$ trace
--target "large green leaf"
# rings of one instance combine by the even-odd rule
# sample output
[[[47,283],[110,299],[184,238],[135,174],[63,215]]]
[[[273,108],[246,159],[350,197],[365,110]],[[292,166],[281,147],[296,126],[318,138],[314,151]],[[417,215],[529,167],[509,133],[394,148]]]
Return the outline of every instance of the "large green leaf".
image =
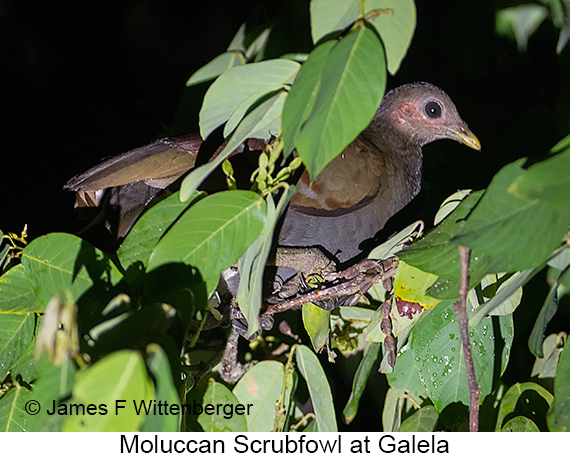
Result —
[[[405,391],[417,396],[421,394],[426,390],[420,379],[420,374],[418,370],[418,361],[414,357],[410,340],[414,338],[413,333],[406,344],[402,347],[398,353],[395,367],[392,373],[387,374],[388,381],[393,388]]]
[[[467,197],[438,225],[425,236],[414,243],[410,247],[398,252],[398,256],[407,263],[423,271],[440,276],[426,292],[431,297],[442,299],[457,299],[459,294],[460,274],[460,267],[458,245],[452,241],[459,230],[462,222],[470,213],[480,199],[483,191],[472,193]],[[503,261],[499,258],[495,259],[480,250],[474,249],[471,254],[469,267],[470,275],[470,287],[476,286],[489,271],[498,271],[494,264]]]
[[[568,210],[570,207],[570,202],[568,198],[570,194],[570,163],[570,147],[563,151],[548,158],[548,159],[531,166],[520,175],[513,180],[507,190],[508,193],[518,198],[525,200],[539,200],[562,210]]]
[[[261,99],[263,94],[272,92],[287,84],[292,83],[300,68],[300,64],[294,61],[286,59],[275,59],[231,68],[218,77],[206,93],[200,113],[200,131],[203,138],[207,138],[214,130],[226,122],[240,103],[255,93],[259,94]]]
[[[382,45],[375,33],[367,28],[358,28],[336,43],[328,53],[318,93],[311,113],[297,135],[295,141],[297,149],[312,177],[317,176],[328,163],[335,157],[369,124],[377,110],[384,93],[386,78],[385,59]]]
[[[0,314],[0,381],[3,380],[14,364],[24,355],[34,336],[35,320],[35,316],[33,312],[26,314]]]
[[[219,274],[238,260],[248,247],[261,234],[266,218],[266,203],[259,195],[248,191],[228,191],[215,194],[205,198],[186,211],[159,242],[149,258],[148,271],[168,263],[184,263],[197,268],[207,284],[208,293],[212,293],[217,285]]]
[[[290,186],[283,193],[276,208],[271,193],[266,197],[267,209],[267,220],[261,233],[255,241],[245,252],[239,260],[238,265],[240,277],[236,300],[248,324],[248,336],[252,335],[259,330],[259,314],[262,303],[263,273],[266,267],[268,258],[273,242],[273,235],[275,227],[278,222],[295,190],[295,186]]]
[[[13,313],[43,312],[45,305],[39,302],[26,276],[23,266],[20,264],[13,267],[0,277],[0,313],[8,312]]]
[[[380,353],[381,345],[378,343],[368,343],[364,350],[364,354],[353,379],[351,394],[343,411],[343,416],[346,424],[351,422],[357,414],[359,402],[371,372]]]
[[[38,299],[45,305],[51,298],[56,296],[65,289],[69,290],[76,301],[88,290],[95,285],[104,290],[111,287],[120,281],[121,276],[117,269],[107,256],[84,240],[69,234],[61,233],[51,233],[33,240],[22,252],[22,263],[27,277]]]
[[[275,405],[278,401],[283,389],[284,373],[284,366],[280,362],[274,361],[261,361],[245,373],[233,389],[233,394],[236,396],[240,403],[248,407],[246,416],[247,428],[248,432],[269,432],[273,430],[276,414]]]
[[[533,177],[535,173],[542,177],[542,168],[538,168],[540,173],[535,172],[537,164],[527,170],[523,169],[524,158],[506,166],[496,174],[481,200],[462,226],[453,241],[471,248],[481,250],[492,256],[494,260],[493,272],[525,270],[539,266],[545,262],[556,247],[560,245],[570,223],[570,206],[553,207],[548,200],[544,201],[527,193],[518,192],[518,186],[524,185],[527,190],[531,184],[536,184]],[[552,192],[548,192],[549,198],[567,185],[553,186]],[[556,159],[561,156],[555,156],[540,164],[544,168],[550,169],[549,161]]]
[[[193,407],[189,431],[222,432],[242,432],[247,431],[246,419],[247,405],[239,406],[241,403],[236,397],[224,384],[217,382],[213,379],[209,379],[199,390],[195,388],[188,393],[186,403]],[[196,405],[201,406],[196,411]]]
[[[507,423],[502,427],[501,432],[540,432],[540,430],[534,422],[530,419],[526,417],[522,416],[517,416],[507,421]]]
[[[77,373],[76,381],[73,391],[71,403],[86,405],[97,405],[97,414],[68,415],[63,425],[63,431],[110,431],[117,432],[138,431],[145,417],[143,405],[150,405],[154,397],[154,390],[152,382],[148,376],[146,367],[142,357],[137,351],[123,350],[114,353],[98,361],[91,367]]]
[[[524,416],[532,420],[543,431],[547,431],[545,418],[549,405],[551,405],[553,398],[552,394],[543,387],[538,384],[530,382],[524,383],[517,383],[509,388],[501,400],[497,416],[496,431],[500,431],[511,417]]]
[[[302,66],[298,76],[291,88],[283,108],[282,119],[282,124],[284,147],[284,153],[287,157],[295,147],[295,138],[304,122],[312,111],[320,85],[324,66],[327,60],[328,54],[336,41],[326,41],[313,50]]]
[[[435,408],[431,405],[427,405],[417,411],[404,421],[399,428],[397,432],[433,432],[439,419],[439,416]]]
[[[296,351],[296,359],[298,368],[307,384],[313,407],[316,418],[317,428],[320,432],[337,432],[336,418],[331,391],[325,374],[315,353],[309,348],[303,345],[298,345]]]
[[[448,300],[440,303],[427,314],[417,325],[412,332],[412,352],[416,362],[420,379],[439,413],[449,404],[459,401],[467,405],[469,404],[469,395],[463,350],[460,333],[455,314],[451,307],[453,302]],[[507,320],[501,329],[501,333],[497,335],[491,318],[486,316],[476,328],[470,328],[471,346],[477,381],[481,389],[481,399],[485,398],[492,391],[496,361],[501,365],[510,347],[513,333],[508,331],[512,326],[511,316],[501,316],[498,321]],[[497,353],[497,349],[502,349],[502,353]]]
[[[28,430],[28,424],[31,416],[29,411],[34,411],[37,404],[30,405],[29,400],[31,396],[31,392],[26,388],[17,384],[0,398],[0,432],[19,432]]]
[[[316,44],[320,39],[329,34],[343,30],[355,21],[358,17],[360,0],[314,0],[310,2],[311,24],[311,33],[313,41]]]
[[[190,86],[214,79],[230,68],[240,65],[244,65],[246,62],[243,53],[239,51],[227,51],[217,56],[211,61],[199,69],[190,77],[186,83],[186,86]]]
[[[156,401],[169,405],[180,405],[180,399],[172,378],[172,371],[166,354],[162,348],[155,344],[147,346],[147,351],[150,355],[147,363],[148,367],[154,378],[156,386]],[[146,432],[177,432],[180,418],[178,414],[163,414],[160,410],[156,413],[153,409],[151,413],[146,415],[141,431]]]
[[[554,389],[554,399],[548,412],[547,417],[548,426],[551,431],[570,431],[570,384],[568,381],[570,378],[570,350],[566,347],[560,356],[555,378]]]
[[[61,425],[66,416],[60,416],[56,414],[47,414],[56,410],[59,404],[70,396],[75,382],[76,367],[74,362],[69,358],[65,356],[59,365],[54,365],[50,363],[38,379],[34,383],[31,397],[35,401],[34,406],[39,405],[38,412],[31,417],[28,422],[29,430],[34,432],[43,431],[61,431]],[[45,353],[42,358],[47,359]]]
[[[136,262],[142,262],[142,264],[146,264],[150,255],[158,242],[170,226],[189,205],[195,202],[204,195],[197,192],[189,201],[181,202],[178,191],[146,210],[130,231],[128,235],[118,250],[117,255],[122,264],[125,269]]]
[[[373,10],[384,10],[375,17],[369,20],[379,33],[385,48],[388,70],[394,76],[399,68],[401,63],[405,56],[409,47],[414,33],[416,22],[416,12],[414,0],[368,0],[366,3],[365,14]]]
[[[378,32],[384,45],[389,71],[393,75],[397,72],[411,42],[415,30],[416,18],[415,4],[413,0],[369,0],[365,2],[363,13]],[[311,31],[314,44],[329,34],[341,32],[355,22],[359,18],[360,0],[312,0],[311,5]]]

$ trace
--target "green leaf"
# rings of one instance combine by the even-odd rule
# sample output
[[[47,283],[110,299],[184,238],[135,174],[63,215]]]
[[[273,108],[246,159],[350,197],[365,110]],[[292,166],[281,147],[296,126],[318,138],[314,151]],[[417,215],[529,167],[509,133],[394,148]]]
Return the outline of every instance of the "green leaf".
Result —
[[[501,314],[506,316],[507,312],[494,312],[494,310],[500,308],[505,301],[510,301],[511,305],[505,306],[505,311],[516,308],[520,302],[520,298],[514,297],[512,301],[511,298],[515,295],[522,295],[522,286],[528,282],[538,271],[538,269],[534,270],[527,270],[514,273],[506,282],[501,285],[494,296],[490,300],[479,306],[471,316],[468,324],[472,326],[477,326],[482,318],[487,315]]]
[[[500,431],[511,417],[524,416],[534,421],[542,431],[547,431],[545,418],[549,405],[551,405],[553,398],[552,394],[538,384],[530,382],[524,383],[517,383],[510,388],[505,394],[502,399],[499,407],[496,425],[496,431]]]
[[[313,407],[316,418],[317,427],[320,432],[337,432],[336,418],[331,391],[325,374],[318,359],[312,350],[302,344],[296,347],[296,358],[298,369],[305,380],[307,384]]]
[[[150,355],[147,362],[149,369],[155,380],[156,388],[156,393],[155,397],[157,402],[161,402],[168,405],[180,405],[180,399],[172,378],[172,372],[169,361],[166,354],[162,348],[156,344],[152,344],[147,347],[147,351]],[[150,414],[146,414],[141,432],[177,432],[180,419],[179,415],[173,414],[161,414],[160,410],[156,414],[153,409]]]
[[[31,392],[26,388],[17,384],[0,398],[0,432],[20,432],[28,430],[28,423],[31,416],[26,410],[28,406],[28,402],[31,396]]]
[[[282,97],[276,97],[275,101],[279,100],[282,104],[287,93],[281,91],[284,86],[280,85],[275,87],[272,91],[268,91],[267,88],[262,88],[245,99],[238,105],[226,122],[223,133],[224,137],[228,138],[240,123],[246,114],[259,104],[258,102],[280,95]],[[272,136],[276,136],[280,127],[280,118],[281,110],[279,106],[278,116],[274,116],[272,124],[257,132],[251,134],[251,138],[258,138],[267,139]]]
[[[458,246],[451,241],[458,231],[461,223],[470,213],[481,197],[483,192],[479,191],[466,197],[451,214],[425,236],[407,248],[399,252],[398,256],[408,264],[426,272],[434,274],[440,277],[427,292],[430,296],[437,298],[458,298],[460,271]],[[477,284],[487,273],[494,263],[489,255],[474,249],[470,258],[470,286]]]
[[[253,335],[259,328],[259,314],[262,301],[263,273],[267,264],[267,260],[272,246],[274,229],[285,209],[295,190],[295,186],[290,186],[282,195],[276,209],[271,194],[267,195],[267,220],[260,235],[239,260],[238,267],[240,274],[240,279],[236,296],[236,300],[242,312],[248,323],[248,336]]]
[[[533,166],[527,170],[523,169],[524,158],[506,166],[496,174],[483,197],[453,239],[455,243],[483,251],[492,256],[494,263],[491,272],[514,271],[535,268],[545,263],[556,247],[560,245],[570,223],[570,208],[556,208],[538,199],[515,193],[512,189],[514,184],[533,174]],[[543,164],[557,157],[556,156],[542,163]]]
[[[423,230],[423,221],[416,221],[405,228],[380,245],[374,248],[369,254],[368,258],[373,259],[380,259],[382,260],[394,255],[402,250],[410,240],[420,235]]]
[[[390,387],[386,395],[382,415],[382,419],[383,431],[386,433],[398,431],[403,420],[404,420],[414,414],[419,409],[419,405],[426,399],[425,390],[422,397],[417,396],[405,390]]]
[[[561,210],[568,210],[570,207],[570,203],[567,198],[570,193],[570,161],[570,146],[563,151],[555,155],[549,157],[548,159],[531,166],[521,174],[515,178],[507,189],[508,193],[522,200],[539,200]]]
[[[467,196],[471,194],[472,190],[459,190],[446,198],[440,206],[436,215],[434,219],[434,224],[437,225],[445,219],[450,213],[454,211],[457,207]]]
[[[435,408],[431,405],[427,405],[417,411],[404,421],[399,428],[397,432],[430,432],[434,431],[439,418],[439,416]]]
[[[26,352],[34,337],[35,321],[35,316],[33,312],[26,314],[0,314],[0,382],[5,378],[7,373]]]
[[[501,432],[540,432],[540,431],[536,424],[530,419],[526,417],[522,416],[518,416],[511,419],[505,424],[501,430]]]
[[[41,312],[45,309],[45,305],[39,302],[26,276],[23,266],[20,264],[13,267],[0,277],[0,313],[8,312],[11,313],[18,313]]]
[[[205,392],[201,400],[197,403],[206,407],[206,405],[213,405],[216,409],[216,405],[223,405],[223,409],[214,410],[214,414],[203,412],[198,417],[197,422],[205,432],[242,432],[247,431],[246,420],[244,414],[237,414],[229,415],[229,411],[236,411],[235,407],[241,403],[236,397],[227,387],[213,379],[210,379]]]
[[[267,139],[277,135],[281,128],[281,115],[284,103],[288,94],[284,91],[279,91],[258,106],[259,109],[251,112],[251,116],[246,117],[243,121],[243,126],[241,125],[239,136],[243,135],[244,128],[249,130],[247,138],[256,138]]]
[[[276,415],[275,405],[278,401],[281,395],[284,381],[284,366],[280,362],[274,361],[261,361],[245,373],[233,389],[233,393],[241,404],[247,405],[247,413],[244,417],[246,418],[248,432],[272,432],[275,421]]]
[[[390,387],[386,394],[382,414],[382,421],[383,431],[387,433],[397,431],[401,423],[401,405],[403,401],[402,397],[407,394],[404,390],[393,388],[395,387]]]
[[[73,391],[71,403],[89,405],[104,405],[108,413],[90,415],[68,416],[63,425],[63,431],[101,431],[126,432],[138,431],[145,417],[144,413],[136,411],[135,404],[139,407],[144,402],[148,405],[154,397],[154,390],[152,382],[148,376],[145,364],[141,356],[138,352],[127,350],[122,350],[107,356],[88,368],[77,373],[76,381]]]
[[[369,124],[376,112],[384,94],[386,79],[385,60],[382,45],[374,32],[367,28],[360,28],[353,31],[335,44],[327,56],[320,87],[311,113],[295,138],[295,145],[312,177],[317,176],[328,163],[333,159]]]
[[[246,63],[243,53],[239,51],[229,51],[221,54],[216,57],[211,61],[199,69],[190,77],[186,83],[187,87],[199,84],[203,82],[211,80],[217,77],[229,69],[235,66],[242,65]]]
[[[266,203],[258,194],[247,191],[225,191],[206,197],[186,211],[159,242],[150,257],[148,267],[149,271],[168,263],[184,263],[197,268],[207,284],[208,294],[212,293],[217,285],[219,274],[238,260],[248,247],[261,234],[266,218]]]
[[[117,252],[117,256],[125,269],[136,262],[141,262],[146,265],[151,254],[159,240],[184,210],[204,196],[204,194],[196,192],[190,200],[182,203],[178,192],[176,192],[145,211],[132,228]]]
[[[570,386],[568,382],[570,378],[570,351],[566,347],[561,353],[554,383],[554,399],[547,414],[547,421],[549,430],[554,431],[566,431],[570,430]]]
[[[437,276],[418,269],[403,261],[399,264],[394,283],[394,295],[398,298],[410,302],[419,303],[425,308],[429,308],[438,304],[441,300],[426,295],[426,292],[436,280]]]
[[[33,385],[32,397],[40,406],[39,412],[28,419],[29,430],[34,432],[45,431],[61,431],[62,424],[66,417],[55,414],[48,414],[47,411],[55,411],[60,403],[71,395],[75,380],[75,375],[77,370],[75,364],[69,357],[62,358],[61,365],[54,365],[50,363]],[[45,353],[42,358],[47,359]]]
[[[122,277],[115,266],[106,255],[85,241],[75,236],[63,233],[51,233],[33,240],[22,252],[22,264],[27,277],[37,297],[44,306],[51,298],[56,296],[65,289],[69,289],[75,302],[88,290],[96,284],[103,289],[108,288],[118,283]]]
[[[329,34],[343,30],[356,21],[359,11],[360,0],[314,0],[310,2],[311,25],[311,32],[313,43],[317,43],[320,39]]]
[[[425,392],[425,387],[421,382],[418,370],[418,364],[413,355],[411,340],[409,340],[400,350],[397,355],[396,365],[395,366],[392,373],[387,374],[387,378],[389,383],[393,388],[406,391],[413,395],[418,396]],[[412,334],[409,338],[413,338]]]
[[[369,343],[364,350],[364,354],[353,379],[351,394],[343,411],[343,417],[346,424],[348,424],[353,420],[357,413],[358,409],[358,405],[362,394],[366,386],[367,381],[378,357],[380,352],[381,346],[379,343]]]
[[[15,364],[11,367],[10,372],[11,379],[20,379],[27,384],[35,383],[38,377],[42,377],[45,370],[50,366],[50,362],[47,357],[42,357],[36,358],[35,354],[36,338],[34,337],[22,355]],[[35,328],[38,329],[44,316],[38,318],[36,315],[36,321]]]
[[[555,153],[560,152],[565,149],[570,147],[570,134],[569,134],[557,143],[550,151],[551,153]]]
[[[512,37],[516,39],[518,49],[522,52],[526,51],[528,40],[548,15],[548,9],[542,5],[524,4],[513,7],[503,9],[499,11],[496,16],[496,29],[498,34]]]
[[[328,41],[323,43],[313,50],[306,61],[302,66],[298,76],[291,88],[283,108],[282,119],[282,124],[284,148],[284,154],[286,157],[292,152],[295,147],[295,138],[303,124],[311,112],[313,108],[320,85],[324,66],[329,53],[336,41]]]
[[[451,307],[453,302],[449,300],[442,302],[428,313],[416,326],[412,332],[412,352],[417,364],[419,376],[437,410],[441,412],[449,404],[459,401],[467,405],[469,404],[469,395],[463,350],[460,333],[455,314]],[[485,317],[477,327],[470,329],[470,338],[477,381],[481,389],[481,399],[490,394],[493,388],[495,361],[498,356],[502,362],[503,353],[497,355],[496,351],[504,345],[509,348],[512,335],[507,332],[509,324],[502,330],[501,335],[496,334],[491,317]],[[505,319],[512,325],[509,315],[498,319]]]
[[[404,58],[411,43],[415,28],[416,22],[416,12],[414,0],[368,0],[366,3],[365,14],[373,10],[386,10],[370,20],[370,22],[378,32],[382,40],[386,53],[388,70],[393,76],[397,72]]]
[[[222,151],[210,162],[194,169],[181,183],[180,196],[182,201],[188,200],[208,176],[242,143],[248,138],[257,137],[265,138],[279,130],[280,120],[283,104],[286,98],[286,93],[281,91],[263,102],[249,113],[238,126]]]
[[[539,378],[553,378],[555,377],[560,355],[566,338],[566,333],[562,332],[559,334],[552,334],[545,338],[543,344],[543,357],[537,358],[535,361],[531,374],[532,377],[536,376]]]
[[[327,344],[330,327],[330,311],[327,311],[311,303],[304,303],[302,309],[302,316],[305,329],[309,335],[314,349],[317,352]]]
[[[559,284],[563,282],[565,278],[569,276],[570,268],[567,268],[560,276],[555,284],[552,285],[544,303],[535,322],[529,338],[529,350],[537,357],[543,357],[543,345],[544,333],[548,324],[552,320],[558,309],[558,292]]]
[[[294,61],[286,59],[275,59],[267,61],[239,66],[231,68],[225,72],[211,85],[206,94],[200,113],[200,131],[203,138],[207,138],[214,130],[226,122],[240,103],[254,93],[263,94],[262,87],[267,94],[286,84],[292,83],[300,68],[300,64]]]

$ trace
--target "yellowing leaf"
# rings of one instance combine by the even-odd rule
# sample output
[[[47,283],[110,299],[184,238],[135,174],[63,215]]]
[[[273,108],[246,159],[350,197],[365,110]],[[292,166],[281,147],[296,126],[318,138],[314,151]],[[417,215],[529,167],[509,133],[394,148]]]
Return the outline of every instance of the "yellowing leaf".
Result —
[[[396,297],[402,300],[412,302],[419,303],[425,308],[429,308],[439,303],[442,300],[431,297],[425,294],[426,290],[433,285],[438,278],[438,276],[425,272],[405,263],[401,261],[394,282],[394,293]]]

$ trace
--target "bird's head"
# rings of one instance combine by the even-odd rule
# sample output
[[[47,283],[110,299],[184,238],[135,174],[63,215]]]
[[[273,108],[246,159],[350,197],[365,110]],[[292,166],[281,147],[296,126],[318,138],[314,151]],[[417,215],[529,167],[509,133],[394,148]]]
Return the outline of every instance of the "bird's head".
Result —
[[[399,87],[386,94],[372,124],[373,129],[376,126],[392,131],[394,137],[405,143],[422,146],[438,139],[451,139],[457,141],[477,150],[482,149],[479,140],[470,130],[467,125],[460,117],[454,104],[446,93],[440,89],[428,83],[411,83]]]

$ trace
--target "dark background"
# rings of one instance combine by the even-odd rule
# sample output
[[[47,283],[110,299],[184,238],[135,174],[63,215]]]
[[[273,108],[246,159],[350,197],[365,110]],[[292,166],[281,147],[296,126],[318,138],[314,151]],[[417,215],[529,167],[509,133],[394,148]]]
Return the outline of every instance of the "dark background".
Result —
[[[208,2],[161,0],[78,2],[36,2],[21,0],[0,0],[0,129],[1,135],[0,230],[19,233],[26,223],[31,238],[53,231],[75,232],[81,225],[73,213],[74,196],[61,188],[68,179],[106,158],[142,145],[159,136],[197,131],[197,114],[207,83],[187,90],[184,83],[192,73],[224,50],[257,1]],[[410,49],[397,76],[389,78],[388,88],[410,81],[427,81],[444,88],[453,99],[461,115],[482,142],[480,153],[448,140],[425,146],[424,185],[420,200],[428,221],[444,198],[459,188],[483,189],[502,166],[520,157],[542,155],[570,130],[570,44],[559,57],[555,52],[559,32],[548,19],[531,38],[526,53],[518,52],[515,43],[495,34],[495,14],[502,2],[461,2],[437,0],[417,2],[417,29]],[[263,2],[269,19],[281,16],[287,28],[277,29],[271,53],[277,57],[281,52],[310,51],[307,1],[268,1]],[[516,323],[518,333],[509,373],[519,382],[529,376],[532,362],[525,341],[545,293],[544,278],[538,278],[532,293],[525,295],[527,319]],[[349,379],[332,381],[336,396],[348,396]],[[377,413],[381,399],[374,397],[374,387],[369,387],[364,402]],[[365,429],[377,429],[378,415],[371,421],[359,413]],[[568,329],[567,321],[559,320],[555,330]]]
[[[101,2],[36,2],[21,0],[0,0],[0,118],[2,174],[0,181],[0,226],[3,231],[20,231],[26,222],[33,237],[52,231],[72,231],[78,226],[72,210],[73,196],[61,189],[67,180],[105,158],[142,145],[167,132],[185,133],[197,130],[197,115],[206,84],[185,90],[185,81],[197,69],[224,50],[257,1],[211,2],[160,0]],[[527,54],[518,53],[515,44],[494,34],[495,2],[463,3],[460,9],[454,1],[418,2],[417,28],[412,45],[399,73],[388,80],[389,88],[405,82],[424,80],[443,87],[454,100],[462,116],[481,140],[483,148],[481,154],[450,142],[437,142],[426,147],[425,189],[436,188],[433,207],[457,188],[484,188],[499,167],[519,157],[544,153],[570,129],[570,108],[560,103],[560,95],[568,92],[568,46],[561,57],[555,55],[557,32],[548,19],[530,41]],[[310,50],[307,1],[288,1],[264,1],[270,20],[280,15],[288,15],[280,35],[282,48],[276,45],[273,53]]]

